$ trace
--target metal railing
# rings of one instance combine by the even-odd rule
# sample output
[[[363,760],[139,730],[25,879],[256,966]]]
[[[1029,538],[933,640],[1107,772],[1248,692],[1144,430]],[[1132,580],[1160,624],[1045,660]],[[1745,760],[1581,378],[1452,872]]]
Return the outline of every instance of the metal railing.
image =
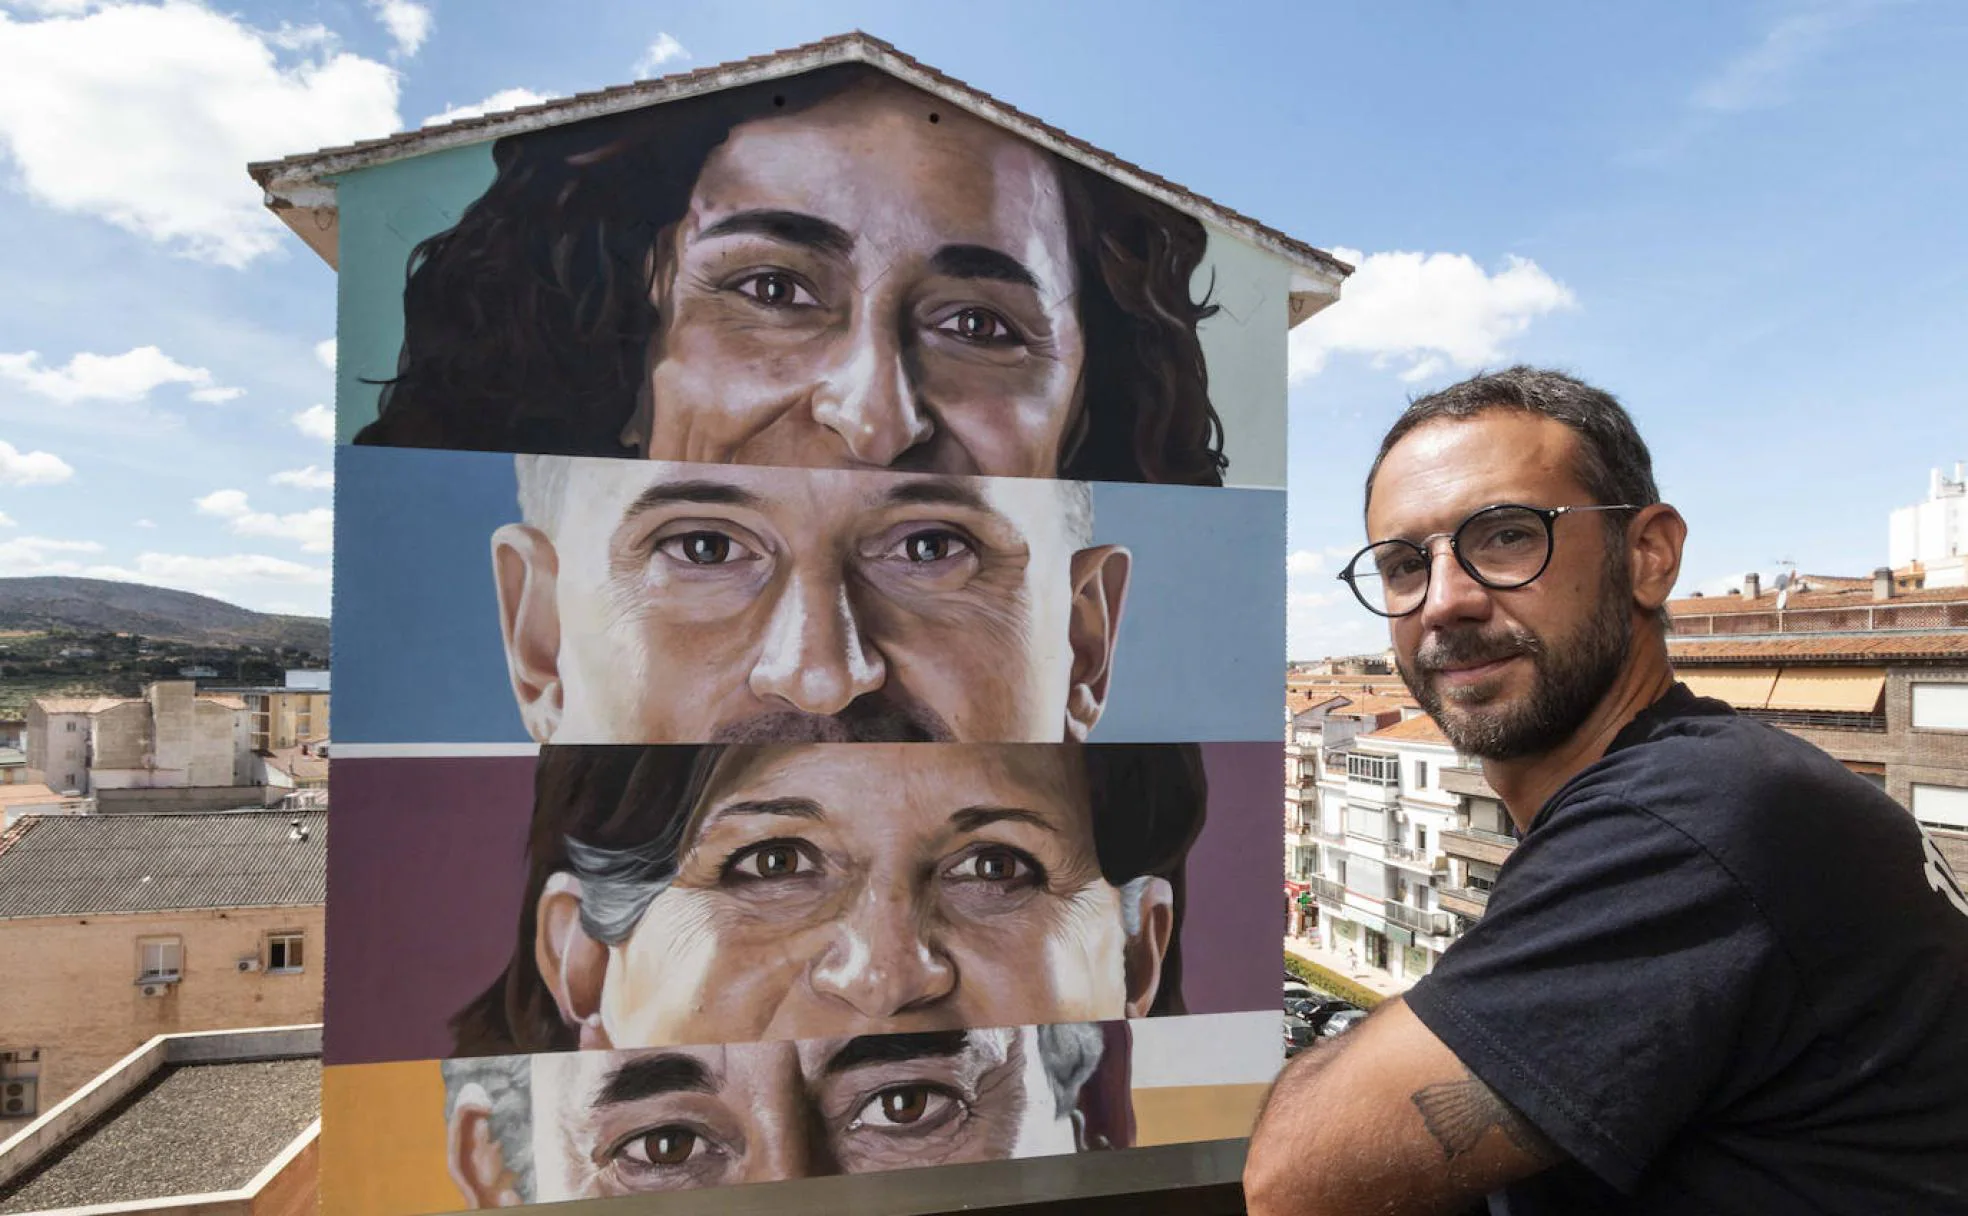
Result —
[[[1760,721],[1773,725],[1818,729],[1849,730],[1882,733],[1887,729],[1885,713],[1858,713],[1827,711],[1799,711],[1748,709],[1741,712]]]
[[[1445,935],[1452,932],[1453,924],[1450,913],[1441,911],[1425,911],[1400,902],[1390,900],[1385,902],[1385,917],[1390,922],[1426,935]]]
[[[1312,876],[1308,880],[1312,892],[1318,899],[1338,905],[1342,905],[1346,902],[1344,885],[1334,880],[1320,876]]]

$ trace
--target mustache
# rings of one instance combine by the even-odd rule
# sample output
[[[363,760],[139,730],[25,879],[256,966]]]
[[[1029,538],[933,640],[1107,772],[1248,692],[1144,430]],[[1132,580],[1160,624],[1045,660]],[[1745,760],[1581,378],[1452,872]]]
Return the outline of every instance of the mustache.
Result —
[[[766,743],[913,742],[954,742],[954,732],[936,712],[915,702],[873,693],[853,701],[837,715],[818,715],[791,709],[767,712],[718,727],[712,738],[713,743],[761,744]]]
[[[1537,656],[1544,650],[1540,639],[1527,631],[1510,627],[1490,634],[1474,628],[1434,633],[1415,651],[1414,666],[1418,672],[1431,673],[1454,667],[1470,666],[1523,655]]]

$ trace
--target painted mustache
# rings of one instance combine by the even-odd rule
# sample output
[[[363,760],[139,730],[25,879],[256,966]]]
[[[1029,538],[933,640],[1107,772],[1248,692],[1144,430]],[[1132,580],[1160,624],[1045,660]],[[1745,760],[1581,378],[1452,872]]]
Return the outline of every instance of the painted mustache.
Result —
[[[1466,668],[1523,655],[1536,656],[1543,650],[1539,640],[1528,632],[1512,629],[1493,634],[1485,634],[1475,630],[1436,633],[1430,636],[1417,650],[1414,662],[1417,670],[1424,673],[1433,673],[1454,668]]]
[[[954,733],[938,714],[922,705],[871,695],[857,699],[836,715],[816,715],[793,710],[769,712],[723,726],[715,732],[714,743],[911,742],[951,742]]]

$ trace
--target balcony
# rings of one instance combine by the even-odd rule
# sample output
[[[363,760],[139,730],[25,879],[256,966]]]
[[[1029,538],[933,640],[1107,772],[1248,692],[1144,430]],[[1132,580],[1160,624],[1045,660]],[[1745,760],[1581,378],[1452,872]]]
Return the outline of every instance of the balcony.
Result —
[[[1510,855],[1517,843],[1516,839],[1507,835],[1474,828],[1460,828],[1443,832],[1442,847],[1446,853],[1456,857],[1488,864],[1501,865]]]
[[[1445,873],[1447,869],[1447,856],[1440,854],[1431,855],[1426,851],[1415,847],[1388,842],[1385,849],[1386,859],[1411,869],[1417,869],[1432,873]]]
[[[1488,892],[1474,888],[1452,887],[1437,887],[1437,900],[1442,909],[1473,919],[1480,919],[1486,911]]]
[[[1346,839],[1345,832],[1338,830],[1329,830],[1315,823],[1309,829],[1309,834],[1321,841],[1334,844],[1343,843]]]
[[[1363,806],[1380,807],[1391,807],[1399,802],[1399,784],[1391,783],[1384,784],[1349,777],[1345,787],[1347,799]]]
[[[1345,886],[1335,880],[1321,876],[1314,875],[1307,880],[1314,895],[1319,901],[1338,907],[1343,907],[1346,902]]]
[[[1389,923],[1401,926],[1421,935],[1445,936],[1453,932],[1453,920],[1449,913],[1441,911],[1425,911],[1404,903],[1389,900],[1385,902],[1385,918]]]
[[[1500,797],[1487,782],[1479,768],[1446,767],[1440,771],[1439,780],[1442,789],[1452,794],[1500,801]]]

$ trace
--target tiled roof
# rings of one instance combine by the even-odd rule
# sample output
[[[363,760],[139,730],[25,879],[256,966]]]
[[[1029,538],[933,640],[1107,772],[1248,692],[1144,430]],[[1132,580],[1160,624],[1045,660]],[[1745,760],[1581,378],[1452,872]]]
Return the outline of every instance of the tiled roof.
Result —
[[[64,797],[44,783],[15,782],[0,785],[0,808],[28,804],[61,802]]]
[[[1417,708],[1418,704],[1410,695],[1363,695],[1349,697],[1349,704],[1332,711],[1338,715],[1371,714],[1375,715],[1396,712],[1405,708]]]
[[[323,903],[327,817],[324,811],[196,814],[124,814],[32,817],[33,826],[0,857],[0,918],[207,908],[313,905]],[[305,841],[290,840],[290,820],[299,819],[309,835]]]
[[[1333,289],[1353,268],[1329,254],[1104,151],[912,58],[884,41],[858,31],[767,54],[572,97],[247,166],[250,174],[279,203],[283,192],[312,187],[335,175],[378,163],[772,79],[843,63],[864,63],[942,97],[1020,135],[1198,217],[1243,232],[1331,280]]]
[[[235,696],[202,694],[197,697],[198,701],[217,705],[227,709],[236,710],[244,710],[248,708],[247,704],[242,698]]]
[[[1890,599],[1874,600],[1871,583],[1868,579],[1863,585],[1840,589],[1809,590],[1786,598],[1785,611],[1831,608],[1882,607],[1912,603],[1938,603],[1968,601],[1968,587],[1947,587],[1896,591]],[[1668,607],[1673,616],[1715,615],[1754,612],[1770,612],[1776,610],[1776,594],[1766,587],[1755,599],[1735,595],[1688,597],[1669,600]]]
[[[133,698],[99,697],[38,697],[33,701],[46,713],[52,714],[73,713],[95,713]]]
[[[1825,661],[1866,661],[1958,658],[1968,656],[1968,630],[1926,633],[1855,633],[1824,636],[1725,638],[1669,638],[1669,655],[1673,663],[1716,663],[1794,659]]]
[[[323,757],[307,754],[299,745],[275,750],[265,753],[268,764],[288,774],[298,781],[326,779],[329,761]]]
[[[1420,714],[1406,719],[1394,725],[1380,729],[1362,737],[1366,740],[1386,740],[1424,742],[1449,745],[1448,741],[1432,717],[1426,714]]]

